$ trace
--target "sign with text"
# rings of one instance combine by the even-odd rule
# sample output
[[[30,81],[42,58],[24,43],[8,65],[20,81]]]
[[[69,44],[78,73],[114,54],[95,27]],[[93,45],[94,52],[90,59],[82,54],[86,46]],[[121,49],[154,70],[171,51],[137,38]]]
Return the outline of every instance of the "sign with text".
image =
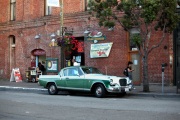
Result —
[[[107,57],[109,56],[112,46],[113,43],[102,43],[100,44],[91,44],[90,54],[90,58],[94,58]]]
[[[34,56],[45,55],[46,55],[46,52],[44,50],[40,49],[36,49],[32,51],[32,53]]]

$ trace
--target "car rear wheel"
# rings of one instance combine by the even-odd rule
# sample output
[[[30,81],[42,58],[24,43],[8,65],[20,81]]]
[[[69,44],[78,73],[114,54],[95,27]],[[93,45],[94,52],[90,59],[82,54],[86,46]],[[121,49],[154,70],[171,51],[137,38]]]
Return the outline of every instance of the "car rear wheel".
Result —
[[[58,92],[58,90],[55,84],[53,83],[51,83],[48,88],[48,93],[51,95],[56,95]]]
[[[36,81],[36,79],[34,78],[32,78],[32,82],[35,83]]]
[[[104,86],[100,84],[98,84],[95,88],[95,89],[94,93],[96,97],[101,98],[105,96],[106,92]]]

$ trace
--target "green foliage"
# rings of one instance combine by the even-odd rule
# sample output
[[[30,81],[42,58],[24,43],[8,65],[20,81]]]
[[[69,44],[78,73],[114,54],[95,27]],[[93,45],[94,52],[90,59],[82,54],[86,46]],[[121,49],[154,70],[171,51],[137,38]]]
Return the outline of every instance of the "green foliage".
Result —
[[[134,44],[138,47],[139,50],[140,48],[140,47],[142,40],[141,36],[138,34],[132,34],[130,39],[131,39]]]
[[[96,16],[99,20],[99,25],[102,26],[107,27],[111,27],[115,26],[115,23],[118,22],[123,26],[125,30],[128,30],[134,27],[139,27],[142,25],[148,26],[153,23],[155,24],[154,30],[164,30],[165,27],[165,32],[172,32],[175,28],[180,20],[180,18],[176,11],[177,0],[123,0],[119,3],[115,0],[104,0],[100,2],[97,2],[93,0],[91,0],[89,4],[90,9],[91,9],[90,13]],[[118,11],[124,12],[124,14],[122,18],[118,13]]]

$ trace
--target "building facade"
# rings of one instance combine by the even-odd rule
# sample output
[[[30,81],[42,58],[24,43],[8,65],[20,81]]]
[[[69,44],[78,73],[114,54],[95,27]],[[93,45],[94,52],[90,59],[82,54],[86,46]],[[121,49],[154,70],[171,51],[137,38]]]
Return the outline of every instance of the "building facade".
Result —
[[[139,84],[142,82],[141,65],[141,60],[137,49],[131,44],[129,34],[120,26],[116,25],[113,30],[101,27],[99,27],[97,20],[87,12],[87,6],[88,0],[63,0],[63,12],[61,7],[49,7],[46,0],[0,0],[0,6],[1,10],[0,15],[0,78],[5,79],[9,79],[13,68],[19,68],[23,79],[26,79],[26,71],[31,67],[36,67],[38,62],[43,62],[47,68],[49,60],[57,60],[57,70],[67,66],[75,65],[74,61],[79,65],[93,66],[99,68],[104,74],[122,76],[124,68],[127,66],[128,61],[133,61],[135,70],[133,77],[135,84]],[[167,65],[165,69],[165,83],[170,84],[174,83],[173,70],[173,35],[168,35],[159,48],[153,50],[149,57],[148,64],[149,62],[149,77],[150,83],[161,83],[162,77],[161,64],[166,63]],[[62,37],[63,32],[70,33],[73,35],[78,42],[77,44],[78,48],[72,52],[69,58],[65,55],[60,46],[53,45],[53,39]],[[86,34],[87,29],[99,37],[90,39]],[[56,70],[55,72],[47,72],[47,74],[57,74]],[[156,40],[150,43],[155,44]]]

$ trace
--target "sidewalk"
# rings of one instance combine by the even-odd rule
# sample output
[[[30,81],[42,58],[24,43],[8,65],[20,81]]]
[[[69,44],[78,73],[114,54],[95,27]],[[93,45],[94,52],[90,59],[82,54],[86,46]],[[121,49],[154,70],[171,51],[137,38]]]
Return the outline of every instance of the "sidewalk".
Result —
[[[150,92],[147,93],[143,92],[143,87],[142,85],[138,86],[135,86],[136,89],[132,91],[128,92],[128,95],[133,96],[150,96],[154,97],[158,96],[163,97],[176,97],[180,98],[180,89],[179,89],[177,94],[177,87],[175,86],[164,86],[163,93],[162,90],[162,85],[160,84],[150,84]],[[0,90],[20,90],[37,91],[47,91],[47,89],[43,88],[44,87],[38,85],[38,83],[26,82],[25,81],[19,82],[11,82],[7,80],[0,80]]]

